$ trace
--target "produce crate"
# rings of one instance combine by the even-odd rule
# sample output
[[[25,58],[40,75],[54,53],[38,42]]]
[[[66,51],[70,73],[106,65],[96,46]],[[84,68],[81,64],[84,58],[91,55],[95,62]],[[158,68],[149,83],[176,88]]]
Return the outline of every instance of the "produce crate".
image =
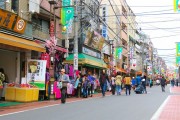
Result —
[[[39,89],[37,88],[32,88],[33,93],[32,94],[32,101],[38,101],[39,95]]]
[[[5,91],[6,91],[5,94],[5,100],[8,101],[15,101],[16,93],[16,88],[14,87],[7,87]]]
[[[16,88],[16,98],[15,96],[16,99],[15,100],[19,102],[31,102],[33,97],[32,98],[33,94],[33,89],[27,88]]]

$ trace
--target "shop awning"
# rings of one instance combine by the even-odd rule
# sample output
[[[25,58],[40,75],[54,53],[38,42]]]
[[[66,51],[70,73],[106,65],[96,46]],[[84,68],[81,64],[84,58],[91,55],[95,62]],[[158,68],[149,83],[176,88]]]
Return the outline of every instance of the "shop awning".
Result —
[[[122,68],[117,68],[117,71],[119,71],[123,73],[126,73],[126,70]]]
[[[107,64],[102,60],[88,55],[81,53],[79,54],[78,55],[78,64],[80,64],[92,67],[101,68],[107,68]],[[66,63],[73,64],[74,56],[73,54],[70,54],[68,58],[65,58],[67,59],[63,62]]]
[[[0,33],[0,43],[12,46],[21,48],[31,50],[42,52],[45,52],[45,48],[37,43],[33,41],[28,40],[21,38],[6,34],[2,33]]]

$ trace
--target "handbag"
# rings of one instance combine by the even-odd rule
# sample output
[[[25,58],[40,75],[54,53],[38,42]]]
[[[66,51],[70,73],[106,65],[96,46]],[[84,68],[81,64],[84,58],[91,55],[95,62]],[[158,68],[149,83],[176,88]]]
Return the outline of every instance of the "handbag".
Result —
[[[61,84],[63,83],[58,81],[57,83],[57,87],[60,89],[61,89],[63,85]]]

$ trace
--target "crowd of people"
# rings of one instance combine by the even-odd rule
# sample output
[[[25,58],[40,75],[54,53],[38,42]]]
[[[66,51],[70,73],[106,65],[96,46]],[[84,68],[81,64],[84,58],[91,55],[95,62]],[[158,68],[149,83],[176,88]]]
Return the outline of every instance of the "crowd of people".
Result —
[[[74,95],[77,97],[82,97],[86,98],[88,97],[92,97],[95,91],[96,91],[100,92],[101,90],[103,98],[105,95],[107,90],[111,91],[112,93],[112,95],[121,95],[123,90],[125,91],[125,95],[131,95],[131,88],[134,92],[135,91],[140,87],[142,90],[143,91],[139,93],[143,93],[147,94],[146,86],[149,85],[150,89],[153,85],[153,80],[148,78],[146,78],[146,76],[139,75],[135,76],[130,76],[129,74],[123,75],[119,72],[110,76],[107,74],[105,70],[102,70],[101,74],[100,75],[98,79],[95,75],[93,75],[89,72],[86,74],[82,75],[80,72],[76,73],[76,78],[73,86],[74,90]],[[159,78],[161,87],[162,87],[162,92],[165,92],[165,88],[166,80],[163,76]],[[58,81],[62,79],[62,78],[62,74],[65,80],[66,78],[66,81],[70,81],[69,80],[66,75],[63,75],[64,73],[63,69],[58,77]],[[98,91],[98,88],[100,90]]]

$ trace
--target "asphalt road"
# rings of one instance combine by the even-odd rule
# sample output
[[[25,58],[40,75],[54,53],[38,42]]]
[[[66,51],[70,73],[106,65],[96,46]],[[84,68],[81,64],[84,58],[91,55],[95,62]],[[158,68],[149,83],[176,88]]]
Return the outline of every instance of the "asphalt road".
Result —
[[[161,93],[161,89],[160,86],[155,86],[151,88],[147,88],[148,93],[146,94],[135,94],[133,93],[129,96],[124,95],[124,94],[120,96],[108,96],[99,98],[89,99],[91,100],[84,99],[83,101],[71,103],[57,105],[49,107],[42,108],[34,110],[27,111],[10,115],[2,116],[1,115],[0,120],[119,120],[150,120],[153,115],[158,109],[170,93],[168,88],[166,88],[166,92]]]

